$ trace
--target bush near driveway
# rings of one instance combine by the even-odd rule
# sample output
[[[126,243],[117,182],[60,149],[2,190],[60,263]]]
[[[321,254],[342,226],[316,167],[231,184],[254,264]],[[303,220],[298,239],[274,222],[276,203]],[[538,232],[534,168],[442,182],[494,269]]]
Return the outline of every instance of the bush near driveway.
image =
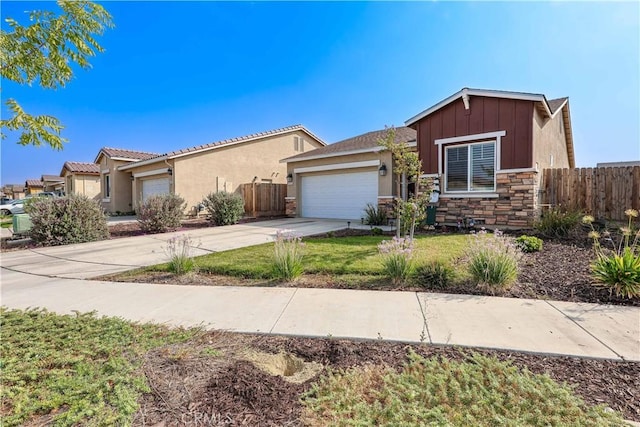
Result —
[[[32,224],[30,235],[35,242],[49,246],[62,245],[87,242],[107,239],[109,235],[106,217],[102,208],[99,203],[84,196],[72,195],[64,198],[35,198],[26,206],[26,210],[30,217]]]
[[[174,230],[180,227],[185,205],[184,199],[177,195],[173,194],[166,194],[164,195],[158,195],[150,197],[142,203],[138,210],[137,217],[141,230],[147,233],[162,233]]]
[[[215,192],[206,196],[202,203],[209,214],[209,219],[213,224],[218,226],[234,224],[240,220],[244,214],[244,199],[239,194],[223,192]]]

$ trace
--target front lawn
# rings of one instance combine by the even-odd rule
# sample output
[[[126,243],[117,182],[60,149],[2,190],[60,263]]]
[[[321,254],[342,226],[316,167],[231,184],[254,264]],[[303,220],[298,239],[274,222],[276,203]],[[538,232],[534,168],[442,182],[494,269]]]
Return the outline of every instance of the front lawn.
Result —
[[[388,236],[352,236],[346,237],[310,238],[304,240],[304,272],[310,274],[378,276],[382,274],[382,265],[377,246],[381,241],[392,239]],[[272,279],[273,244],[268,244],[232,250],[195,258],[199,273],[227,275],[247,278],[264,279]],[[451,261],[462,255],[468,241],[468,235],[423,235],[415,237],[415,260],[417,264],[433,260]],[[154,271],[168,271],[168,264],[164,264],[149,268]]]

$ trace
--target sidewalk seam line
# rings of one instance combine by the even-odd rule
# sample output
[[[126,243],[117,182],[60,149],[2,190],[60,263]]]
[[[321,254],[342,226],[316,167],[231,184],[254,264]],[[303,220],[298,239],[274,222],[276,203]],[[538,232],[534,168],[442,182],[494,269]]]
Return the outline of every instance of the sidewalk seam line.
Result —
[[[429,339],[429,344],[433,344],[432,338],[430,332],[426,317],[426,298],[425,301],[425,305],[424,309],[420,301],[419,294],[418,292],[415,292],[416,298],[418,302],[423,319],[423,331],[426,330],[428,339]]]
[[[622,360],[626,361],[625,357],[621,355],[613,349],[576,321],[554,305],[550,301],[545,300],[544,302],[551,306],[553,308],[564,316],[594,339],[608,349]]]
[[[278,317],[269,331],[270,335],[273,331],[279,321],[288,307],[290,303],[296,294],[299,288],[295,288],[295,289],[291,296],[281,311],[281,312]]]
[[[113,266],[138,268],[142,267],[138,265],[120,264],[114,264],[110,263],[98,262],[80,260],[76,260],[59,256],[42,253],[31,249],[27,249],[31,252],[35,254],[49,258],[70,262],[74,262],[88,264]],[[30,273],[25,273],[28,274]]]

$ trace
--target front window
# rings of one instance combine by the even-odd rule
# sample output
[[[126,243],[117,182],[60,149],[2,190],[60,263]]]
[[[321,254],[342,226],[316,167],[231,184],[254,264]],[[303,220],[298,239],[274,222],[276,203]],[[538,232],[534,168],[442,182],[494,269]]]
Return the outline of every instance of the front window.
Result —
[[[108,174],[104,176],[104,196],[105,198],[109,198],[110,196],[110,174],[109,176]]]
[[[462,145],[458,145],[445,148],[445,192],[478,192],[495,191],[495,141],[491,141]]]

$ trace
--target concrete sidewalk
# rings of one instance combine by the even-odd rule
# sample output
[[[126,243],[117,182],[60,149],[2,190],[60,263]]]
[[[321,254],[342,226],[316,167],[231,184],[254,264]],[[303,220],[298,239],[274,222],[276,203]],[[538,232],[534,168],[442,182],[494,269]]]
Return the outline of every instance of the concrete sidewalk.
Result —
[[[535,300],[429,293],[319,289],[183,286],[87,281],[82,279],[164,262],[166,241],[178,233],[167,233],[83,244],[1,253],[1,304],[10,308],[43,307],[59,313],[97,311],[100,315],[119,316],[133,321],[154,322],[185,326],[203,325],[212,328],[243,332],[253,332],[308,336],[328,336],[361,339],[377,339],[507,349],[540,353],[640,361],[640,308]],[[269,242],[278,229],[288,228],[307,235],[345,228],[345,222],[298,219],[281,220],[193,230],[187,233],[200,244],[195,255]]]
[[[2,276],[2,305],[12,308],[44,307],[58,313],[97,311],[100,315],[117,316],[135,321],[165,323],[170,325],[197,326],[241,332],[252,332],[304,336],[327,336],[363,339],[375,339],[508,349],[539,353],[640,361],[640,308],[492,297],[407,292],[318,289],[185,286],[103,282],[33,276],[27,281],[23,273],[4,270]]]

